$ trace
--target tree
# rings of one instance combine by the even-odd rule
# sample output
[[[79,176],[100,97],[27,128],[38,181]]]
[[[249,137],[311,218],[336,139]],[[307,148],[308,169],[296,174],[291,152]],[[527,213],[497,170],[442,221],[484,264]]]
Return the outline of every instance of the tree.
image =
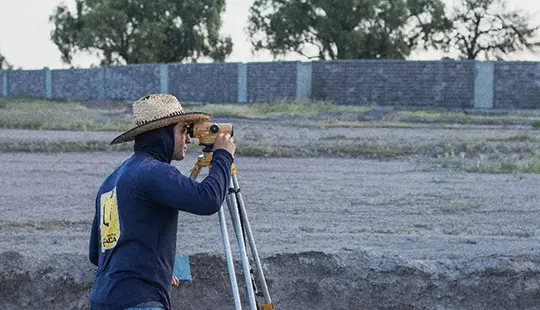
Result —
[[[0,70],[9,70],[13,69],[13,66],[8,62],[4,56],[0,54]]]
[[[97,52],[102,56],[101,64],[130,64],[168,62],[195,61],[206,56],[216,61],[223,61],[232,51],[232,41],[230,37],[224,37],[219,34],[222,22],[221,16],[225,8],[225,0],[75,0],[76,10],[72,14],[65,5],[58,5],[49,20],[55,25],[50,37],[60,50],[64,62],[70,65],[74,54],[80,51]]]
[[[461,0],[458,6],[454,8],[450,18],[453,24],[453,30],[446,33],[442,48],[447,52],[456,49],[459,53],[459,59],[474,59],[483,58],[487,60],[494,59],[503,59],[506,54],[525,49],[535,52],[540,45],[534,38],[538,35],[539,26],[532,26],[527,15],[522,12],[507,10],[505,0]]]
[[[441,0],[255,0],[250,10],[248,30],[255,51],[268,49],[274,57],[289,52],[296,52],[309,58],[328,59],[377,58],[405,58],[417,47],[427,48],[434,45],[442,36],[441,32],[447,30],[450,24],[445,18],[444,6]],[[308,49],[317,50],[310,54]]]

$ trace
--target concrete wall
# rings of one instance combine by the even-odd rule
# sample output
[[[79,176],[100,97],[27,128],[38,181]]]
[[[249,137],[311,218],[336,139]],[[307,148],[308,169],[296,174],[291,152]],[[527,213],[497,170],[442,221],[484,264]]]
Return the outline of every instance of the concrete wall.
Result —
[[[221,103],[266,102],[286,100],[308,101],[313,100],[327,100],[342,104],[370,104],[402,106],[477,108],[540,108],[540,62],[486,62],[464,61],[410,61],[388,60],[345,60],[341,61],[230,63],[186,64],[179,63],[132,65],[82,69],[0,71],[0,97],[30,97],[71,100],[89,100],[98,99],[133,100],[152,93],[162,92],[174,94],[183,102],[200,102]]]
[[[104,84],[104,69],[95,69],[86,69],[52,70],[51,74],[52,98],[58,99],[87,100],[102,96]]]
[[[247,67],[247,98],[249,102],[269,101],[292,100],[296,99],[296,94],[297,62],[268,62],[266,63],[250,63]]]
[[[401,106],[399,105],[470,107],[474,106],[474,62],[429,62],[411,61],[406,63],[401,61],[329,61],[331,62],[313,62],[313,90],[312,94],[314,99],[326,99],[349,104],[366,104],[375,103],[381,105]]]
[[[46,97],[46,88],[45,79],[46,77],[45,70],[17,70],[13,71],[7,71],[7,88],[9,96],[16,97],[26,96],[29,97]]]
[[[536,108],[540,107],[540,63],[532,62],[519,62],[505,63],[501,62],[494,65],[494,106],[498,108]]]
[[[234,63],[218,63],[216,64],[172,64],[166,65],[168,86],[168,91],[163,91],[173,94],[183,101],[194,102],[237,102],[238,98],[238,64]]]

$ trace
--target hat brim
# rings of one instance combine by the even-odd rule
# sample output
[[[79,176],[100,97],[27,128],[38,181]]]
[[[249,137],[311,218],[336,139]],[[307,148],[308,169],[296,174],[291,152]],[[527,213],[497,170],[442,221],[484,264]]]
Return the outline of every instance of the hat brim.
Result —
[[[137,135],[145,132],[164,127],[181,122],[192,123],[197,123],[204,122],[210,119],[211,117],[210,113],[200,112],[187,112],[182,114],[173,116],[168,116],[160,119],[154,120],[139,126],[133,128],[125,132],[117,137],[111,141],[110,145],[126,142],[133,141]]]

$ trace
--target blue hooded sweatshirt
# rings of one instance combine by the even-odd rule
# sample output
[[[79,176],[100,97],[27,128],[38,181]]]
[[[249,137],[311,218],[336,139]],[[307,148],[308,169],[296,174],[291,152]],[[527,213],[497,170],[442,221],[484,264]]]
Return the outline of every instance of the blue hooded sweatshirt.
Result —
[[[170,294],[176,250],[176,239],[178,216],[179,211],[200,215],[212,215],[219,211],[229,188],[233,158],[228,151],[220,149],[214,151],[208,176],[200,182],[193,181],[170,164],[174,149],[174,136],[173,125],[141,134],[135,139],[135,153],[109,175],[99,189],[96,199],[96,208],[91,231],[89,249],[89,259],[97,268],[90,296],[91,310],[125,309],[144,302],[156,301],[171,309]]]

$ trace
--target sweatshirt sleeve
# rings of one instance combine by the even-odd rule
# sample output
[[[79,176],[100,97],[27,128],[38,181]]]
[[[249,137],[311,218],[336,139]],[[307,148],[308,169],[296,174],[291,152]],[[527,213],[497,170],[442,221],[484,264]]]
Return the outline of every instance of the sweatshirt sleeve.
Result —
[[[157,169],[153,171],[149,190],[151,198],[155,201],[164,206],[194,214],[201,215],[212,215],[219,211],[224,200],[225,200],[230,183],[231,175],[231,166],[234,160],[231,154],[225,150],[217,149],[213,153],[210,170],[207,176],[200,183],[182,174],[175,167],[168,165],[159,165]]]
[[[91,225],[91,229],[89,247],[89,259],[91,263],[97,266],[98,266],[99,258],[99,251],[98,246],[99,248],[98,235],[98,216],[97,212],[96,212],[93,220]]]

